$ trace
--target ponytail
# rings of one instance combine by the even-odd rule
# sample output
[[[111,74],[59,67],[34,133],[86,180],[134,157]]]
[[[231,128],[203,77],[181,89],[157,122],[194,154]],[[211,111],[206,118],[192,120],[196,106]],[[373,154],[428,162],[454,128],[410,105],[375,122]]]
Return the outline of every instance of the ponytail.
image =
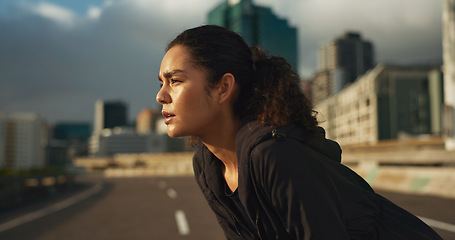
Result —
[[[258,47],[251,47],[254,68],[255,70],[254,76],[255,80],[252,89],[252,94],[246,111],[251,113],[253,118],[262,122],[268,125],[279,126],[283,126],[291,124],[295,124],[305,128],[311,131],[316,127],[317,123],[315,113],[311,108],[310,103],[301,90],[299,84],[300,80],[298,76],[292,69],[291,65],[283,57],[269,56]]]

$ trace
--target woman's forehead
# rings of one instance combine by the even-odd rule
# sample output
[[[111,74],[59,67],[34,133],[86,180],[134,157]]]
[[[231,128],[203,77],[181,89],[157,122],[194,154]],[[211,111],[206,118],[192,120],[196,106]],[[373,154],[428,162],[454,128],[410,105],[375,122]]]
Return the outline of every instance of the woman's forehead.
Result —
[[[163,58],[161,63],[160,72],[170,72],[175,70],[176,69],[184,69],[187,64],[188,66],[187,58],[188,60],[187,54],[188,56],[187,51],[179,47],[175,46],[168,50],[164,57]]]

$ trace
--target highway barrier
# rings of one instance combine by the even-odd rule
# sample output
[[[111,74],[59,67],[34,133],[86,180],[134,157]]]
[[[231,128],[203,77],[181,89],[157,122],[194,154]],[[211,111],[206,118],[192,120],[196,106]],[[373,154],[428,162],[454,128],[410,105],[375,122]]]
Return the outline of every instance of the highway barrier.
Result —
[[[455,151],[445,151],[440,143],[434,144],[421,144],[415,141],[411,144],[393,143],[388,142],[372,146],[360,146],[343,148],[343,163],[355,171],[377,189],[417,194],[427,194],[451,198],[455,198]],[[82,166],[89,171],[103,170],[105,177],[163,176],[192,176],[192,151],[183,153],[165,153],[155,154],[151,153],[133,154],[117,154],[109,158],[80,158],[75,160],[75,165]]]

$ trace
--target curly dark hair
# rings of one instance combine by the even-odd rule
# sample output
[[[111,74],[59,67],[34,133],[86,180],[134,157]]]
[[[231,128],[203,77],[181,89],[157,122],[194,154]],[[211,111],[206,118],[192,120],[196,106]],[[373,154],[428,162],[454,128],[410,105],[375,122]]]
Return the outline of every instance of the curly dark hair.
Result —
[[[234,103],[234,113],[242,119],[246,117],[259,121],[266,125],[275,126],[282,126],[294,124],[313,132],[317,125],[316,112],[312,110],[311,106],[299,86],[299,78],[290,65],[283,57],[269,56],[258,47],[250,47],[240,35],[223,27],[212,25],[204,25],[199,27],[186,30],[180,34],[168,45],[166,51],[176,45],[181,45],[187,48],[195,65],[201,67],[207,71],[208,79],[208,87],[214,87],[225,73],[232,73],[239,87],[238,97]]]
[[[253,86],[253,94],[250,100],[250,104],[247,104],[247,112],[251,112],[255,119],[274,126],[283,126],[292,124],[296,124],[309,130],[314,130],[318,123],[316,117],[316,112],[312,110],[311,105],[299,86],[299,76],[293,71],[291,66],[284,58],[275,56],[269,56],[258,47],[251,47],[254,64],[256,69],[255,76],[257,80]]]

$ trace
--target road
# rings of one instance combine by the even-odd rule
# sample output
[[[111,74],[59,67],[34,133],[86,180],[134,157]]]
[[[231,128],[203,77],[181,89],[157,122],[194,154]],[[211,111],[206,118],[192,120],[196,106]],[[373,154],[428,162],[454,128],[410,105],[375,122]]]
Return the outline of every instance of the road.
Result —
[[[144,239],[173,240],[183,239],[190,240],[209,240],[225,239],[221,230],[193,178],[194,177],[158,177],[124,178],[104,178],[92,176],[82,180],[93,184],[79,193],[69,197],[65,200],[54,201],[47,204],[28,209],[28,215],[24,212],[14,214],[10,213],[7,217],[0,217],[0,239],[5,240],[78,240],[82,239],[107,240],[123,240],[127,239],[138,240]],[[380,192],[385,196],[404,208],[419,216],[440,221],[449,225],[437,225],[447,230],[434,229],[445,239],[455,239],[455,221],[455,200],[434,197],[405,195],[386,192]]]
[[[429,196],[402,194],[390,192],[377,191],[378,193],[392,201],[401,207],[407,210],[415,215],[420,217],[438,233],[444,240],[455,240],[455,199],[444,198]]]

